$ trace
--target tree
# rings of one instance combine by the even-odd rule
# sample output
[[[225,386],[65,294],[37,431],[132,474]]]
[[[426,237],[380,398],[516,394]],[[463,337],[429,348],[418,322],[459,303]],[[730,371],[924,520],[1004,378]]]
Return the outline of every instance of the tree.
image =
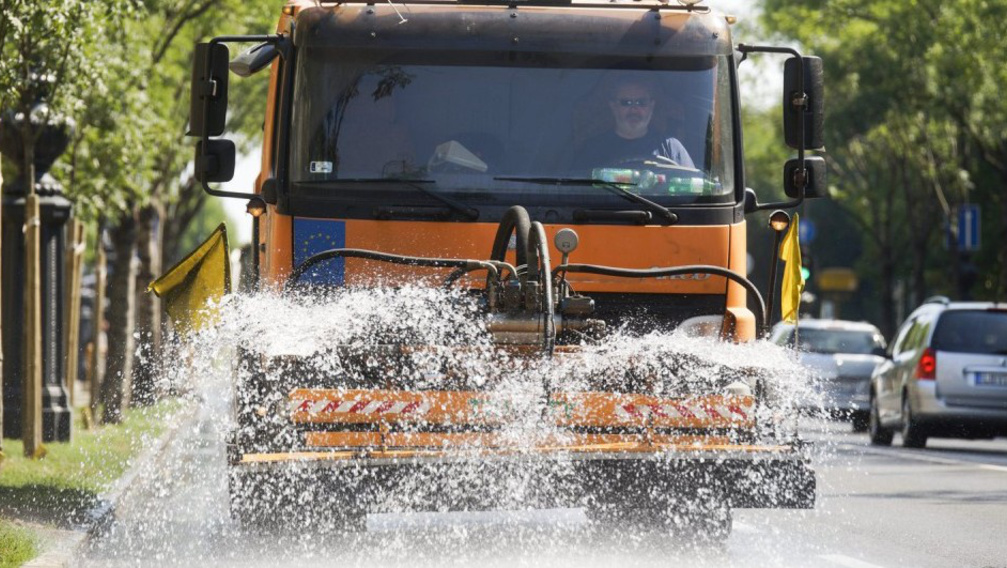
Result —
[[[115,23],[129,3],[125,0],[48,0],[29,2],[22,0],[1,0],[0,5],[0,106],[11,124],[17,125],[20,142],[19,171],[26,185],[27,204],[35,203],[36,161],[41,157],[47,164],[58,157],[51,147],[37,147],[45,125],[72,115],[80,103],[79,95],[101,72],[101,63],[88,57],[90,44],[102,35],[106,25]],[[25,302],[29,308],[26,319],[25,361],[26,395],[34,397],[41,384],[41,330],[36,328],[41,301],[33,285],[38,279],[37,225],[26,233]],[[23,434],[26,453],[36,454],[41,437],[33,422]]]
[[[1007,102],[1002,93],[1003,86],[1007,84],[1007,68],[1003,64],[1004,48],[1007,44],[1007,34],[1001,24],[1007,16],[1007,3],[984,0],[960,0],[950,3],[939,3],[933,8],[938,24],[935,29],[936,41],[924,55],[928,77],[928,93],[939,107],[945,110],[975,148],[981,161],[995,173],[994,177],[978,188],[980,196],[999,206],[998,232],[989,242],[1007,243],[1007,196],[1003,190],[1007,185],[1007,138],[1003,135],[1007,127]],[[1001,246],[996,249],[995,264],[999,267],[995,284],[991,286],[994,298],[1003,298],[1007,292],[1007,248]]]
[[[997,77],[1003,79],[1003,69],[991,69],[1001,56],[1003,32],[988,18],[1004,15],[1002,3],[975,1],[949,3],[933,0],[902,2],[879,0],[822,0],[812,3],[789,0],[764,0],[764,22],[771,30],[797,40],[825,60],[829,115],[826,141],[833,167],[840,176],[835,182],[839,203],[853,213],[870,236],[870,254],[882,256],[866,264],[897,272],[883,277],[883,328],[893,330],[892,283],[899,272],[909,272],[913,300],[919,302],[932,291],[947,292],[955,287],[946,267],[956,274],[958,255],[942,247],[947,219],[954,206],[990,189],[974,186],[978,178],[973,148],[993,148],[983,156],[997,156],[1007,117],[1003,101],[994,95]],[[997,270],[1003,275],[1005,263],[1000,259]],[[907,258],[899,258],[900,251],[910,251]],[[960,49],[963,41],[973,49]],[[1001,224],[1007,228],[1007,211]]]
[[[79,197],[95,213],[108,214],[114,238],[122,238],[112,272],[129,275],[112,281],[109,292],[110,345],[122,346],[123,350],[109,353],[109,377],[122,376],[123,382],[103,390],[107,395],[105,420],[118,421],[122,404],[128,404],[134,366],[137,371],[138,393],[145,400],[152,399],[158,349],[159,311],[152,295],[144,293],[150,277],[162,271],[156,261],[165,255],[150,253],[152,245],[163,241],[152,229],[160,226],[166,235],[179,234],[178,223],[201,208],[204,197],[201,188],[185,180],[184,172],[192,157],[192,143],[185,136],[188,105],[187,95],[193,47],[197,40],[215,34],[261,32],[277,14],[268,6],[232,0],[156,0],[143,3],[129,21],[102,47],[110,64],[109,75],[117,89],[96,89],[92,95],[99,108],[81,121],[82,130],[74,149],[74,158],[64,174],[88,182],[79,186]],[[139,365],[131,365],[134,349],[124,349],[136,334],[141,338],[144,357]],[[142,265],[136,272],[132,260],[137,246],[126,247],[127,234],[143,243]],[[184,203],[187,215],[159,217],[163,211],[175,210],[175,203]],[[140,314],[144,327],[135,334],[132,314]]]

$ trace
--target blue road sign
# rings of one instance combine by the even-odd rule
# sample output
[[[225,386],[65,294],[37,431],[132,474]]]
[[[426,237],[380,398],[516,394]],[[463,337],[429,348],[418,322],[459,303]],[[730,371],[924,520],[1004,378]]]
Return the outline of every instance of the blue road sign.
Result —
[[[817,228],[814,222],[809,218],[801,217],[799,221],[799,239],[802,243],[809,244],[814,241],[817,233]]]
[[[965,252],[970,252],[978,250],[981,246],[980,229],[980,206],[973,204],[962,204],[958,210],[958,250]]]

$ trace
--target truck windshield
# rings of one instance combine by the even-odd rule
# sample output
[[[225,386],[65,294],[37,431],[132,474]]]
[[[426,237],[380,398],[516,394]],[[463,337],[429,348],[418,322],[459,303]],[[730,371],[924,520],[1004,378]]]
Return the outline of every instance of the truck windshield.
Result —
[[[534,194],[553,206],[573,205],[585,195],[599,196],[592,188],[562,183],[563,179],[594,180],[620,184],[663,205],[734,202],[734,164],[729,60],[722,56],[665,59],[640,69],[640,64],[581,57],[582,61],[530,66],[516,63],[437,65],[415,63],[419,56],[350,54],[320,47],[299,52],[292,127],[291,174],[295,193],[299,184],[335,194],[342,189],[340,181],[411,177],[433,181],[424,187],[442,193],[455,193],[470,202],[507,199],[506,194]],[[556,179],[557,184],[534,183],[520,178]],[[424,57],[424,61],[440,61],[444,58]],[[380,192],[380,183],[367,186]]]

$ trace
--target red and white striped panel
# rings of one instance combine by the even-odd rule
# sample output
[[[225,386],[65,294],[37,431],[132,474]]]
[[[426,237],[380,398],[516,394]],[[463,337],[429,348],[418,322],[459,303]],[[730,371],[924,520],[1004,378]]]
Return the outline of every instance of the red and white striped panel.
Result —
[[[616,416],[623,420],[634,420],[647,419],[652,416],[665,419],[704,420],[736,422],[748,421],[754,410],[754,402],[740,403],[722,403],[714,404],[704,401],[687,401],[667,402],[660,404],[636,404],[632,403],[616,405]]]
[[[289,410],[293,413],[305,413],[310,416],[327,415],[355,415],[378,416],[401,415],[424,415],[430,408],[430,404],[425,401],[404,401],[360,399],[340,400],[325,399],[321,400],[301,399],[293,398],[290,402]]]

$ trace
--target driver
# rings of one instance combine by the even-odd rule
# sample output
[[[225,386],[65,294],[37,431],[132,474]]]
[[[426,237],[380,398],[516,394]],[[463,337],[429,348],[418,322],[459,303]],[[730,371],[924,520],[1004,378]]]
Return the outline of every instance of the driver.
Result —
[[[695,169],[694,163],[682,143],[674,137],[665,137],[660,133],[649,129],[655,106],[654,89],[648,82],[640,80],[624,80],[616,84],[612,90],[608,103],[614,119],[614,130],[606,132],[587,141],[577,152],[577,163],[586,168],[617,165],[625,161],[646,159],[652,156],[669,160],[682,167]]]

